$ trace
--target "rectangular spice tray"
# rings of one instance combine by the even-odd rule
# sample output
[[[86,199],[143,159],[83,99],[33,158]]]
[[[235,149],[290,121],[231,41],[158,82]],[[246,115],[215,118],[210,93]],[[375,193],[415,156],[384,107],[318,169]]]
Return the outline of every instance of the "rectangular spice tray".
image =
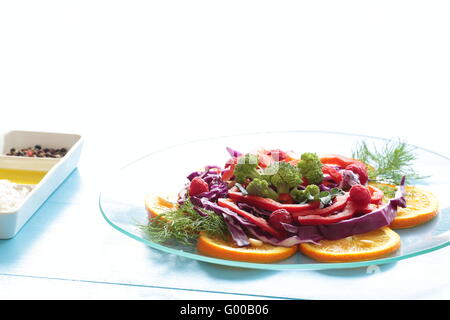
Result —
[[[0,239],[8,239],[13,238],[46,200],[70,174],[77,166],[81,153],[83,142],[82,136],[77,134],[13,130],[0,136],[0,181],[2,182],[0,200],[4,206],[0,206]],[[16,190],[31,190],[24,197],[19,199],[16,205],[12,200],[12,193],[15,197]],[[6,192],[6,187],[14,187],[11,193]],[[61,154],[54,153],[62,149],[65,153]],[[28,152],[19,152],[22,150],[28,150]]]

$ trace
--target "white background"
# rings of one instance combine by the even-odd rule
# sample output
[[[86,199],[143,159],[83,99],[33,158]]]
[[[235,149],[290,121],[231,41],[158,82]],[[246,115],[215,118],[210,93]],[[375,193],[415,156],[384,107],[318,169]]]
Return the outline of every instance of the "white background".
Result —
[[[81,133],[86,139],[82,165],[105,172],[141,155],[168,145],[200,138],[238,133],[285,130],[325,130],[401,139],[450,157],[448,108],[450,104],[450,1],[232,1],[94,1],[0,1],[0,130],[19,129]],[[28,290],[39,279],[12,279],[8,289],[19,284]],[[448,289],[434,291],[438,297],[448,297]],[[114,238],[114,231],[105,226],[105,234]],[[420,297],[433,297],[432,292],[425,292]],[[118,234],[116,243],[127,243]],[[429,267],[426,255],[424,265]]]
[[[449,128],[446,110],[450,104],[450,2],[442,1],[154,1],[19,1],[0,2],[0,90],[1,126],[5,128],[79,132],[98,148],[112,142],[130,154],[156,149],[164,145],[203,137],[245,132],[280,130],[329,130],[386,137],[401,137],[412,143],[450,156],[446,138]]]

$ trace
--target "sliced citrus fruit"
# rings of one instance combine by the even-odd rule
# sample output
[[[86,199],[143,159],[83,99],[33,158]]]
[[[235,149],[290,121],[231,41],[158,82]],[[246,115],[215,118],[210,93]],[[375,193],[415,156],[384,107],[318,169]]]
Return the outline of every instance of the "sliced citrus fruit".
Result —
[[[175,194],[160,195],[151,193],[145,197],[145,207],[149,215],[149,218],[158,216],[163,213],[175,208],[177,204],[177,195]]]
[[[320,262],[348,262],[363,261],[375,259],[382,257],[395,251],[400,248],[401,242],[398,234],[387,227],[383,227],[366,233],[351,236],[337,240],[321,240],[319,244],[303,243],[299,245],[299,250],[304,254]]]
[[[228,241],[217,238],[210,237],[205,233],[201,233],[198,240],[197,246],[197,250],[201,253],[205,255],[217,258],[230,260],[259,263],[269,263],[279,261],[287,258],[293,255],[297,252],[297,246],[288,247],[274,246],[255,239],[250,239],[250,245],[245,247],[237,247],[232,240]]]
[[[397,215],[389,227],[393,229],[398,229],[414,227],[424,223],[434,218],[439,213],[439,203],[437,199],[430,191],[414,186],[405,186],[406,192],[405,196],[406,200],[406,208],[399,207],[397,211]],[[373,185],[381,188],[388,187],[395,189],[395,186],[387,184],[378,183]],[[382,201],[387,202],[386,198]]]
[[[394,229],[409,228],[422,224],[434,218],[438,214],[439,208],[439,204],[437,199],[431,192],[414,186],[406,186],[406,208],[398,208],[397,215],[389,227]]]

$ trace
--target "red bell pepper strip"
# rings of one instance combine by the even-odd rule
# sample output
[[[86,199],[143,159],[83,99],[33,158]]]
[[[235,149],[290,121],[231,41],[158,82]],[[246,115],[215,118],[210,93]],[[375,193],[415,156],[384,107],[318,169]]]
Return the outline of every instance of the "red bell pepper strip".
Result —
[[[306,210],[299,212],[291,213],[294,218],[301,216],[308,216],[312,215],[316,216],[326,216],[338,211],[340,211],[344,209],[349,199],[349,195],[347,192],[345,195],[337,196],[336,197],[331,205],[327,207],[310,210]]]
[[[291,213],[291,214],[301,212],[305,210],[307,210],[319,208],[320,204],[320,201],[315,201],[305,204],[281,204],[281,205],[280,209],[284,209]]]
[[[249,195],[244,195],[239,192],[229,191],[228,194],[229,198],[236,202],[243,202],[261,209],[267,210],[272,212],[280,209],[284,209],[291,213],[299,212],[312,209],[318,208],[320,204],[318,201],[313,202],[306,204],[284,204],[271,199],[257,196]]]
[[[324,216],[318,215],[298,216],[297,219],[300,225],[315,225],[330,224],[334,223],[351,218],[357,214],[366,214],[372,212],[378,208],[375,204],[370,204],[364,207],[362,207],[352,201],[348,201],[345,207],[342,211],[332,215]]]
[[[291,160],[292,160],[286,152],[279,149],[273,149],[265,152],[263,153],[270,156],[271,156],[274,161],[283,161],[287,162]]]
[[[375,204],[370,204],[363,208],[360,208],[357,210],[357,214],[366,214],[371,212],[379,208],[379,206]]]
[[[350,201],[349,201],[341,212],[334,214],[326,216],[314,214],[310,215],[302,216],[298,216],[297,218],[300,225],[318,225],[335,223],[350,218],[355,214],[358,209],[359,208]]]
[[[293,199],[289,193],[283,193],[279,194],[279,201],[284,204],[293,204],[295,203]]]
[[[266,149],[260,149],[256,152],[259,154],[262,154],[270,156],[274,161],[278,161],[289,162],[293,160],[297,160],[298,161],[299,156],[297,155],[292,151],[285,151],[278,149],[264,150]]]
[[[344,168],[351,164],[355,164],[362,165],[365,169],[365,164],[362,162],[358,160],[343,156],[339,155],[327,155],[319,157],[322,164],[332,164],[337,165],[343,168]]]
[[[233,157],[228,160],[227,161],[224,166],[224,168],[226,168],[230,166],[231,165],[236,165],[238,163],[238,159],[237,157]]]
[[[371,194],[371,198],[370,203],[377,204],[381,204],[384,196],[384,192],[381,190],[371,185],[369,185],[367,186]]]
[[[222,207],[227,208],[245,218],[250,222],[261,228],[263,230],[269,233],[278,238],[282,238],[284,236],[279,231],[270,226],[268,222],[263,218],[255,216],[248,212],[239,208],[233,201],[229,199],[225,199],[221,198],[222,199],[218,199],[218,205]]]
[[[231,164],[223,170],[221,174],[222,176],[222,180],[224,181],[228,181],[233,177],[234,173],[235,164]]]
[[[299,162],[300,160],[300,155],[296,154],[292,151],[286,151],[286,153],[287,157],[283,160],[286,162],[290,162],[295,161]]]
[[[305,187],[309,185],[309,181],[305,178],[307,177],[302,177],[302,181],[301,185]]]
[[[258,153],[258,165],[263,168],[265,168],[269,166],[270,164],[274,163],[274,159],[270,156],[266,154],[260,153]]]
[[[322,167],[322,171],[325,175],[326,174],[330,175],[334,182],[339,183],[342,181],[343,177],[341,173],[339,171],[332,167],[328,165],[323,165]]]

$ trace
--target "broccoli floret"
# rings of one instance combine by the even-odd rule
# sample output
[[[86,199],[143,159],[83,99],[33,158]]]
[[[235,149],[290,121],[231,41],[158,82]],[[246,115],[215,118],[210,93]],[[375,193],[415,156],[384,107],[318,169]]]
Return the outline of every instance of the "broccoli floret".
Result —
[[[304,190],[294,189],[290,192],[290,194],[294,201],[298,203],[302,203],[307,202],[307,199],[304,193]]]
[[[247,179],[251,179],[260,178],[261,174],[257,171],[258,163],[258,156],[251,154],[246,154],[238,159],[238,161],[234,169],[234,174],[237,182],[242,184],[247,182]]]
[[[265,180],[257,178],[254,178],[248,185],[246,189],[249,195],[253,195],[268,198],[270,198],[274,200],[278,200],[278,194],[274,190],[269,187],[269,183]]]
[[[323,179],[322,164],[317,154],[313,153],[307,153],[309,152],[301,154],[301,161],[299,161],[297,165],[299,169],[302,176],[306,178],[309,184],[320,184]]]
[[[265,169],[263,177],[266,180],[276,188],[278,194],[289,193],[291,189],[296,187],[303,182],[298,168],[286,162],[275,162]]]
[[[296,188],[291,191],[290,194],[291,196],[294,200],[295,201],[299,203],[303,203],[315,200],[317,200],[320,193],[320,188],[316,185],[312,184],[307,186],[304,190],[300,190]]]
[[[317,185],[311,184],[307,186],[306,187],[304,191],[308,194],[314,198],[316,196],[320,193],[320,189]]]

